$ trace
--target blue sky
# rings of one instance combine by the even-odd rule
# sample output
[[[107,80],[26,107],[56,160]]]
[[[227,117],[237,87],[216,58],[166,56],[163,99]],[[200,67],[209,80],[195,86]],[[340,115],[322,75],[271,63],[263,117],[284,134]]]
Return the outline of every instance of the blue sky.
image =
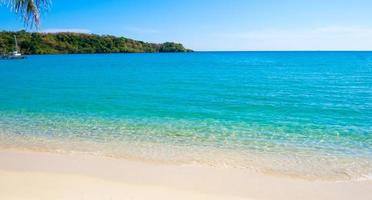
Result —
[[[122,36],[152,42],[176,41],[183,43],[186,47],[198,50],[372,50],[372,0],[366,0],[215,0],[106,0],[53,0],[50,10],[43,15],[41,28],[43,32],[73,31]],[[18,30],[23,29],[23,22],[4,5],[0,9],[0,29],[7,30]]]

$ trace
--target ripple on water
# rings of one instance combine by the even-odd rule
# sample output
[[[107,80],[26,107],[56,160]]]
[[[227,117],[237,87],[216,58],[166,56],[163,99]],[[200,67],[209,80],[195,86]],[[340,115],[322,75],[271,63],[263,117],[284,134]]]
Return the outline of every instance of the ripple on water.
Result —
[[[199,164],[217,167],[227,167],[251,169],[258,170],[263,172],[315,179],[331,179],[338,180],[361,179],[368,177],[372,170],[371,146],[372,142],[368,134],[352,135],[349,131],[356,131],[355,127],[350,129],[340,129],[336,127],[317,129],[311,126],[302,126],[297,129],[290,129],[286,127],[254,125],[242,123],[224,122],[212,120],[196,121],[165,119],[122,119],[58,115],[12,114],[1,115],[0,126],[0,143],[3,148],[24,148],[28,149],[58,152],[77,152],[105,156],[180,164]]]

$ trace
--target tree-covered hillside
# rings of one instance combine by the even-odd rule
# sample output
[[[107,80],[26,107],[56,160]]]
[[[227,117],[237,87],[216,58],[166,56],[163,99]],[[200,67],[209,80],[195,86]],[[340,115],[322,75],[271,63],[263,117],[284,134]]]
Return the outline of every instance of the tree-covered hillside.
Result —
[[[188,52],[192,50],[184,48],[182,44],[167,42],[162,44],[148,43],[142,41],[138,41],[122,37],[118,37],[107,35],[101,35],[78,33],[32,33],[24,31],[14,32],[8,32],[4,31],[0,33],[0,54],[5,54],[13,51],[15,46],[14,35],[16,35],[20,49],[23,54],[56,54],[79,53],[123,53],[146,52]]]

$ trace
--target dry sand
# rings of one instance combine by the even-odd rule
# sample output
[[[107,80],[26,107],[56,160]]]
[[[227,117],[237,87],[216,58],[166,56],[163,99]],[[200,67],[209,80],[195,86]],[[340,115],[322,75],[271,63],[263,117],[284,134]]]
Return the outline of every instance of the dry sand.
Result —
[[[198,166],[180,166],[123,160],[83,155],[65,155],[49,153],[26,152],[3,150],[0,154],[0,200],[11,200],[82,200],[151,199],[171,200],[194,199],[206,200],[211,199],[218,199],[286,200],[348,200],[352,199],[359,200],[372,200],[372,181],[337,182],[327,181],[314,181],[284,177],[272,176],[246,170],[232,169],[220,169]]]

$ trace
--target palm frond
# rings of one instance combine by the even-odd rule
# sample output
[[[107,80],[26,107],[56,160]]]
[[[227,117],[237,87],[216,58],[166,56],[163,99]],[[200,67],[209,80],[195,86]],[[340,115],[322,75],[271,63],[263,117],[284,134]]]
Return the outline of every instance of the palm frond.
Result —
[[[30,26],[31,28],[34,26],[39,29],[40,21],[40,13],[48,8],[49,6],[50,1],[48,0],[8,0],[7,2],[8,4],[15,13],[21,16],[24,22],[26,27]],[[2,1],[5,2],[4,0]]]

